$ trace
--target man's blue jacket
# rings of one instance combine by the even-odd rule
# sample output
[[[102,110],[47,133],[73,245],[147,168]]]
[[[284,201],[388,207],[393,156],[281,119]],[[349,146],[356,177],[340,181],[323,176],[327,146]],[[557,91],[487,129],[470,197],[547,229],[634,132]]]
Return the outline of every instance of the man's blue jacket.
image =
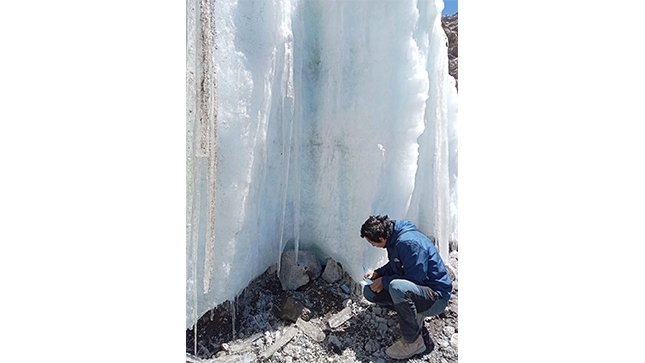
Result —
[[[432,241],[427,237],[417,230],[416,226],[408,220],[395,220],[389,237],[385,245],[388,255],[389,262],[375,271],[382,279],[384,289],[389,290],[389,284],[394,279],[406,279],[418,285],[428,286],[439,294],[444,299],[449,300],[452,290],[452,281],[441,258]]]

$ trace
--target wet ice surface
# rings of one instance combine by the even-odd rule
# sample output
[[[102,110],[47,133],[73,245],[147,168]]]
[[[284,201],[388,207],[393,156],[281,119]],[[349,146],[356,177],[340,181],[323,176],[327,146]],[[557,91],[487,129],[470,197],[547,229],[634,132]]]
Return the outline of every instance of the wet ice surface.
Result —
[[[194,362],[351,362],[378,363],[396,361],[385,356],[385,349],[401,336],[396,313],[369,303],[360,296],[361,286],[346,275],[339,281],[330,284],[319,278],[294,291],[283,291],[276,273],[270,269],[264,274],[252,281],[234,303],[227,302],[204,314],[198,321],[197,355],[194,351],[195,342],[192,329],[186,331],[187,361]],[[435,345],[433,352],[416,355],[406,361],[413,362],[458,362],[458,328],[457,305],[458,292],[455,288],[448,307],[443,314],[425,319],[425,326],[429,331]],[[289,297],[291,302],[295,301],[301,310],[283,304]],[[297,315],[302,319],[298,323],[294,321]],[[341,321],[337,327],[330,327],[330,320],[334,326]],[[289,312],[280,309],[296,309]],[[344,291],[349,287],[350,294]],[[343,315],[349,312],[349,318]]]

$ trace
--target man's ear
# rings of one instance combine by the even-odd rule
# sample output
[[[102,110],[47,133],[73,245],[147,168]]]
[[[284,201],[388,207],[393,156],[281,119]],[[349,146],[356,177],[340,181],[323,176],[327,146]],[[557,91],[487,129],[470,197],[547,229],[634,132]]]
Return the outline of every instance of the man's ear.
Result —
[[[388,241],[384,238],[382,237],[379,237],[379,241],[380,243],[384,243]]]

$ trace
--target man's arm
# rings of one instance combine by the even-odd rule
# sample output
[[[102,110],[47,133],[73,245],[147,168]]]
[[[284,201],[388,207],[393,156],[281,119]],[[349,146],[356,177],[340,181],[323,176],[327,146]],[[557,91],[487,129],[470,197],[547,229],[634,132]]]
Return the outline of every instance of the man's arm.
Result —
[[[383,288],[389,289],[389,283],[394,279],[405,279],[418,284],[422,284],[426,277],[427,266],[429,257],[426,251],[422,249],[420,245],[414,242],[410,243],[401,241],[397,245],[397,251],[402,264],[404,275],[393,274],[386,276],[384,276],[382,280]]]
[[[379,268],[374,271],[378,276],[376,277],[380,277],[392,275],[395,273],[391,265],[391,262],[388,262],[387,264]]]

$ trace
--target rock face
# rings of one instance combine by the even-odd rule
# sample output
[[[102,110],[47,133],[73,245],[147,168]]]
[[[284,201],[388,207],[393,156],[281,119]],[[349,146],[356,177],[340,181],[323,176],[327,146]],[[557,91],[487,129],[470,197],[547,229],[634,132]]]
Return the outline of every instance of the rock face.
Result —
[[[442,17],[442,26],[447,36],[448,40],[448,48],[449,70],[450,75],[455,78],[457,91],[458,89],[458,13]]]
[[[294,290],[319,277],[322,269],[317,257],[314,253],[305,251],[299,251],[297,265],[295,259],[295,250],[289,250],[284,252],[281,258],[281,265],[279,277],[283,290]]]

